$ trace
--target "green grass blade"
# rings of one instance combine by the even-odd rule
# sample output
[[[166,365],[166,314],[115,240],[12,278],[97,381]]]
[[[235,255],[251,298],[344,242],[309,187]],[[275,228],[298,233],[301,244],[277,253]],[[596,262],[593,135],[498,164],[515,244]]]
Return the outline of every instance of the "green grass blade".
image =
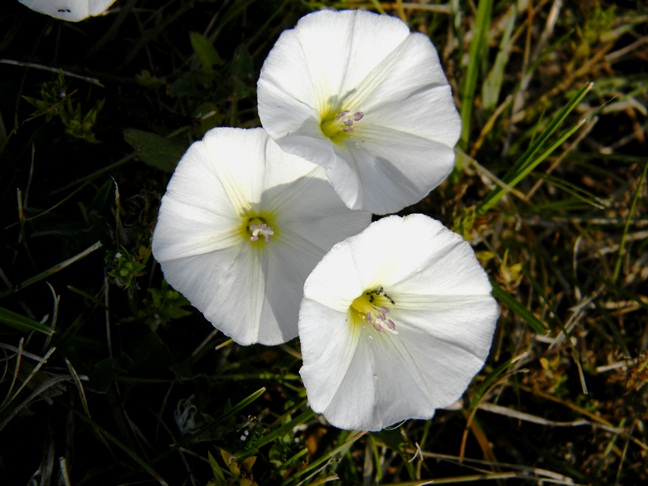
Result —
[[[280,427],[264,436],[255,443],[254,447],[237,457],[243,459],[257,453],[260,448],[288,434],[288,436],[295,427],[308,421],[316,414],[309,408],[294,419],[281,425]]]
[[[521,157],[519,162],[512,167],[502,179],[507,184],[508,188],[498,186],[493,189],[477,209],[477,214],[482,215],[495,206],[500,199],[504,196],[539,165],[543,161],[548,157],[585,123],[585,119],[580,120],[578,124],[568,130],[546,149],[540,152],[546,143],[567,117],[576,107],[592,87],[592,83],[588,83],[576,93],[564,108],[560,110],[547,127]]]
[[[96,243],[74,256],[34,276],[29,278],[12,288],[4,291],[0,293],[0,298],[13,294],[35,283],[47,278],[56,273],[62,270],[68,266],[80,260],[101,247],[102,243],[98,240]]]
[[[641,189],[645,181],[648,169],[648,161],[646,161],[632,200],[631,206],[628,212],[619,248],[619,251],[612,277],[612,282],[616,284],[620,274],[623,261],[626,251],[625,251],[630,225],[634,216]]]
[[[580,128],[584,124],[586,120],[582,119],[573,127],[563,134],[560,138],[533,160],[522,168],[519,173],[516,174],[510,182],[508,182],[509,187],[514,187],[527,176],[542,162],[548,157]]]
[[[588,205],[597,209],[605,209],[606,205],[603,201],[588,191],[570,182],[552,176],[548,174],[535,174],[536,177],[545,181],[571,195],[576,199],[585,203]]]
[[[504,79],[504,73],[513,45],[511,39],[516,23],[518,11],[517,5],[513,4],[509,9],[507,22],[494,63],[486,79],[483,84],[482,91],[483,107],[485,111],[489,111],[494,110],[498,101]]]
[[[479,4],[473,28],[473,36],[471,42],[467,67],[464,83],[462,88],[461,105],[461,109],[460,113],[462,122],[462,131],[460,141],[460,147],[465,150],[470,137],[472,113],[479,72],[479,68],[481,64],[480,60],[485,58],[484,53],[487,47],[487,38],[490,26],[493,0],[481,0]]]
[[[386,12],[383,8],[379,1],[380,0],[370,0],[372,4],[376,9],[378,13],[385,15],[386,15]]]
[[[526,356],[527,352],[514,357],[507,360],[490,373],[474,392],[469,405],[469,410],[473,410],[479,403],[481,399],[491,385],[511,367],[515,363]]]
[[[556,113],[547,127],[523,154],[520,158],[519,162],[512,167],[502,179],[506,182],[512,180],[529,165],[531,164],[535,155],[547,141],[556,131],[569,115],[579,104],[592,87],[594,83],[588,83],[579,90],[561,110]]]
[[[367,433],[366,431],[357,431],[351,433],[347,439],[340,445],[334,448],[324,455],[311,463],[305,468],[298,471],[283,483],[286,486],[293,484],[300,478],[306,476],[305,480],[297,484],[313,484],[306,481],[309,480],[322,469],[326,467],[327,463],[333,459],[336,455],[342,455],[348,451],[353,444]]]
[[[23,332],[40,332],[48,335],[52,335],[52,330],[47,326],[39,322],[4,308],[0,307],[0,322],[13,328]]]
[[[494,297],[517,315],[538,334],[542,335],[546,335],[548,331],[547,327],[537,318],[521,303],[513,296],[500,287],[497,283],[491,280]]]

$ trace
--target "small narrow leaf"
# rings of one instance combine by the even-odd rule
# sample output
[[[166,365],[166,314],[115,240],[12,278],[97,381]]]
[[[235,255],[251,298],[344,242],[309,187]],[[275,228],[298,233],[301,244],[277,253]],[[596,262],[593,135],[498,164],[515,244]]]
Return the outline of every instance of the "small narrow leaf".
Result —
[[[153,133],[135,129],[124,130],[124,138],[137,152],[142,161],[148,165],[168,173],[173,173],[178,162],[186,150],[186,146],[172,141],[160,135]]]
[[[209,40],[197,32],[190,32],[190,39],[193,50],[203,69],[207,71],[211,70],[214,65],[221,66],[224,64],[224,60],[220,56]]]

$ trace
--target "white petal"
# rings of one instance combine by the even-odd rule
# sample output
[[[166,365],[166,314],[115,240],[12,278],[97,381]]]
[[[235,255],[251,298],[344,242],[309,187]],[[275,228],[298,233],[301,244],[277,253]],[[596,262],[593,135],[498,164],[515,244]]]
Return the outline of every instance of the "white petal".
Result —
[[[265,156],[268,140],[266,134],[260,129],[250,130],[231,128],[221,128],[208,131],[202,141],[193,145],[203,144],[204,155],[203,160],[204,166],[216,176],[225,195],[239,212],[243,212],[252,208],[260,201],[264,186],[264,180],[267,161]],[[197,191],[195,198],[200,199],[204,193]]]
[[[262,69],[258,86],[259,114],[264,127],[283,149],[324,167],[332,184],[349,209],[365,209],[380,214],[395,212],[420,200],[448,176],[454,165],[453,147],[460,135],[461,123],[435,48],[425,35],[411,34],[405,23],[395,18],[357,10],[340,12],[322,11],[305,16],[294,29],[284,32],[269,55]],[[342,109],[363,113],[364,117],[354,125],[354,132],[338,145],[326,137],[319,126],[324,113],[332,109]]]
[[[295,336],[290,336],[285,339],[269,305],[264,296],[266,286],[265,269],[266,260],[261,257],[261,253],[249,245],[241,245],[221,251],[169,261],[163,265],[165,279],[177,290],[187,297],[192,304],[200,310],[213,325],[238,343],[244,345],[260,342],[267,344],[278,344]]]
[[[272,109],[278,109],[280,105],[266,106],[265,90],[268,89],[276,95],[285,96],[286,118],[301,119],[302,109],[316,117],[322,107],[330,103],[330,95],[342,96],[353,89],[392,51],[409,36],[409,30],[405,24],[392,17],[382,16],[364,11],[319,11],[303,17],[293,30],[284,31],[264,62],[259,81],[259,112],[265,127],[264,117]]]
[[[402,305],[400,300],[390,314],[397,324],[400,339],[410,345],[427,339],[447,346],[448,355],[443,357],[457,367],[471,363],[479,365],[474,369],[473,375],[481,368],[489,350],[495,322],[499,313],[496,301],[489,295],[463,296],[459,298],[452,296],[433,297],[425,304],[416,309],[410,305]]]
[[[342,201],[336,196],[330,184],[326,179],[324,171],[319,166],[317,170],[307,176],[303,177],[289,185],[283,185],[267,192],[264,198],[263,205],[278,215],[277,222],[278,227],[282,228],[282,233],[278,235],[277,241],[287,241],[287,238],[297,238],[302,242],[317,250],[317,259],[315,263],[336,243],[348,236],[357,234],[369,225],[371,218],[371,214],[365,211],[349,211]]]
[[[409,35],[409,30],[405,24],[394,18],[363,11],[319,11],[303,17],[294,29],[283,32],[265,61],[260,74],[258,85],[258,110],[263,126],[274,139],[280,142],[283,149],[326,167],[335,157],[334,147],[329,140],[324,138],[320,128],[322,110],[354,89],[387,55],[398,47]]]
[[[281,150],[262,129],[217,128],[207,133],[202,141],[194,143],[180,161],[163,198],[153,239],[153,252],[170,284],[186,296],[215,326],[240,344],[260,343],[269,345],[283,343],[297,336],[298,312],[306,277],[333,244],[360,231],[370,223],[371,214],[366,212],[351,212],[340,200],[326,179],[322,168]],[[242,229],[248,218],[258,212],[273,218],[275,235],[261,246],[251,243]]]
[[[472,248],[461,236],[447,229],[439,222],[418,214],[413,214],[403,218],[398,237],[399,241],[398,246],[401,250],[394,255],[394,265],[389,271],[389,285],[397,292],[412,296],[418,295],[455,296],[490,295],[491,286],[487,276],[476,257]],[[411,258],[414,254],[418,258]]]
[[[453,169],[455,156],[452,148],[418,136],[394,130],[371,127],[371,134],[365,134],[347,144],[347,156],[345,160],[338,159],[338,164],[326,171],[329,179],[343,201],[351,209],[368,209],[377,214],[385,214],[395,212],[419,201],[446,178]],[[349,176],[349,171],[357,174],[355,178]]]
[[[357,297],[363,290],[390,283],[389,280],[392,269],[399,264],[394,259],[394,255],[399,255],[400,232],[403,225],[401,216],[390,216],[373,223],[361,233],[346,240],[337,246],[345,248],[349,255],[348,260],[352,261],[352,267],[346,261],[334,260],[336,255],[331,252],[326,257],[331,259],[329,265],[341,270],[342,268],[347,267],[345,274],[355,272],[362,288],[352,298]],[[417,254],[409,254],[404,257],[417,260]],[[318,267],[327,268],[323,261]],[[345,279],[350,280],[350,275],[345,275]],[[342,254],[342,249],[338,249],[339,254]]]
[[[91,16],[96,16],[101,14],[107,10],[116,0],[88,0],[88,6],[89,12]]]
[[[352,91],[387,57],[410,35],[408,27],[396,18],[357,10],[345,11],[321,11],[303,17],[295,27],[294,35],[298,37],[319,102],[323,104],[329,104],[331,93],[343,98]]]
[[[450,89],[435,48],[427,37],[419,33],[412,33],[405,38],[370,72],[361,80],[346,99],[354,110],[359,110],[369,116],[386,103],[392,103],[392,107],[396,109],[404,103],[410,104],[413,97],[423,94],[437,93],[428,98],[418,98],[418,111],[431,120],[435,113],[429,111],[430,105],[419,106],[423,102],[430,103],[441,102],[454,108]],[[455,108],[453,117],[459,118]],[[435,131],[427,132],[434,135]]]
[[[170,260],[208,253],[241,244],[239,229],[241,222],[239,218],[233,216],[229,217],[173,199],[164,197],[160,209],[152,243],[152,248],[155,259],[162,263]]]
[[[252,202],[260,200],[266,138],[261,131],[246,132],[242,130],[222,129],[209,131],[203,140],[192,144],[179,163],[170,181],[162,201],[152,245],[155,258],[161,262],[227,248],[240,242],[239,227],[242,223],[241,214],[252,206]],[[259,174],[251,178],[248,174]]]
[[[397,136],[401,133],[418,137],[448,148],[453,148],[459,137],[461,129],[461,120],[455,107],[449,85],[440,85],[425,89],[421,89],[402,99],[388,96],[377,98],[381,100],[371,111],[367,111],[362,121],[367,123],[358,124],[356,132],[359,138],[368,142],[375,138],[380,138],[391,133]],[[434,159],[433,153],[430,159]]]
[[[45,14],[61,20],[76,22],[83,20],[90,16],[94,16],[99,15],[106,11],[116,0],[19,0],[20,3],[37,12]]]
[[[369,272],[363,272],[362,263],[357,260],[357,255],[354,251],[354,241],[366,234],[367,229],[358,235],[353,236],[333,246],[317,265],[308,277],[304,286],[304,297],[337,311],[346,314],[354,299],[370,286],[373,278]]]
[[[381,219],[361,233],[334,246],[316,267],[306,281],[299,323],[304,365],[301,371],[311,406],[340,428],[377,430],[396,422],[410,418],[431,418],[436,409],[450,405],[460,397],[487,357],[498,314],[498,305],[490,294],[490,283],[469,245],[438,222],[421,215],[411,215],[404,218],[393,216]],[[381,286],[392,301],[389,317],[394,322],[397,333],[377,332],[369,322],[347,323],[349,307],[357,296]]]
[[[416,378],[407,372],[412,362],[407,356],[400,356],[391,349],[391,334],[377,334],[366,326],[346,336],[335,328],[328,334],[320,333],[319,339],[320,347],[326,346],[326,351],[318,361],[306,361],[300,372],[307,390],[310,404],[314,411],[321,413],[335,426],[346,429],[378,430],[401,420],[409,418],[430,418],[435,410]],[[325,320],[326,314],[319,312],[313,319],[320,319],[321,327],[326,329],[331,322]],[[303,355],[309,351],[302,348]]]
[[[300,371],[303,380],[307,390],[310,404],[314,411],[322,413],[329,407],[346,375],[353,359],[360,336],[360,332],[355,332],[346,321],[346,310],[341,312],[319,303],[305,298],[300,309],[299,327],[302,355],[308,357]],[[306,326],[301,325],[308,322]]]

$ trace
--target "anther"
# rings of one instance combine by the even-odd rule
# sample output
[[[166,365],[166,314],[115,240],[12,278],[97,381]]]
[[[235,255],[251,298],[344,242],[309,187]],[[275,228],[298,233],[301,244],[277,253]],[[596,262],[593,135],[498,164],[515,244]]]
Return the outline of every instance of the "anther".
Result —
[[[391,319],[392,307],[396,305],[394,300],[385,292],[383,286],[376,289],[366,291],[354,300],[351,306],[351,311],[356,317],[372,327],[377,332],[381,333],[387,331],[395,335],[398,335],[395,322]]]
[[[264,223],[258,224],[253,224],[248,228],[252,231],[252,235],[250,237],[250,241],[258,241],[260,235],[264,236],[266,243],[270,242],[272,234],[274,236],[274,231],[272,227]]]
[[[349,110],[344,110],[337,114],[335,118],[336,121],[341,121],[343,126],[342,131],[348,132],[352,132],[354,129],[354,122],[360,121],[363,118],[364,114],[363,112],[356,112],[351,115]]]

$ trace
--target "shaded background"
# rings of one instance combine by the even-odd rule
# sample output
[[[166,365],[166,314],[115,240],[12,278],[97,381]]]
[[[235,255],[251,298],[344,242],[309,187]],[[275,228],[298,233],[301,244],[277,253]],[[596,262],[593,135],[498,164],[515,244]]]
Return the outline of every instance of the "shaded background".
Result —
[[[424,484],[425,479],[444,481],[504,480],[588,484],[635,484],[646,481],[648,346],[646,154],[648,11],[642,2],[497,2],[312,2],[292,0],[176,1],[118,0],[108,15],[73,24],[40,15],[11,0],[5,0],[0,17],[0,278],[0,475],[4,484],[109,484],[318,484],[338,476],[344,484]],[[258,127],[255,87],[262,62],[280,33],[305,14],[321,7],[381,9],[429,35],[438,49],[465,124],[455,174],[421,203],[401,213],[422,212],[440,220],[470,240],[497,288],[502,314],[489,360],[455,411],[439,411],[431,421],[412,421],[378,434],[338,431],[308,410],[299,374],[299,341],[276,347],[233,345],[164,282],[149,250],[159,202],[176,162],[189,145],[214,126]],[[493,207],[480,211],[508,172],[590,80],[595,85],[573,105],[540,153],[584,120],[538,167]],[[52,337],[37,329],[55,329]]]

